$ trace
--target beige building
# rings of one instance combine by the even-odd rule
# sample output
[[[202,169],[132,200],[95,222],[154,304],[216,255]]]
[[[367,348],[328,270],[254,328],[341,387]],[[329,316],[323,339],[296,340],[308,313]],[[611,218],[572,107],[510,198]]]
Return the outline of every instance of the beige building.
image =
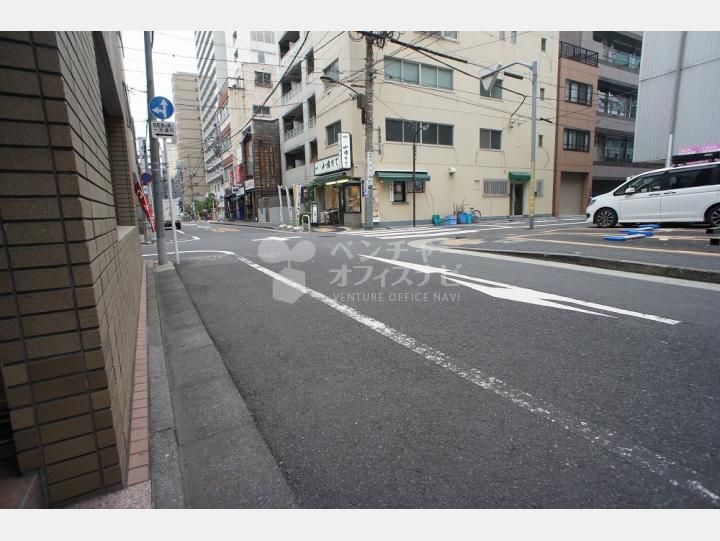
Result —
[[[175,109],[177,161],[177,172],[179,173],[184,207],[192,207],[192,202],[204,198],[208,190],[203,160],[203,150],[200,117],[200,112],[197,83],[197,75],[189,73],[175,73],[172,77],[172,86]]]
[[[399,38],[404,42],[417,42],[428,49],[467,60],[461,62],[429,56],[389,41],[383,49],[375,47],[374,153],[376,222],[387,224],[407,224],[412,222],[412,143],[416,121],[430,126],[420,134],[417,148],[415,210],[418,222],[428,223],[433,215],[447,216],[459,205],[479,210],[486,217],[527,214],[529,206],[531,83],[526,69],[516,65],[508,71],[524,77],[521,81],[501,74],[491,93],[481,93],[479,78],[481,66],[539,61],[538,116],[552,119],[556,111],[553,97],[557,78],[557,33],[535,32],[444,32],[404,32]],[[288,31],[280,38],[281,94],[278,100],[281,128],[283,181],[285,185],[315,186],[315,199],[320,209],[336,209],[340,223],[359,226],[363,219],[360,183],[365,171],[363,114],[361,110],[364,75],[365,43],[353,41],[346,33],[331,41],[323,33]],[[555,138],[553,124],[538,121],[537,177],[539,181],[536,214],[552,213],[552,187]],[[353,164],[346,169],[329,163],[339,152],[340,133],[350,133]]]
[[[119,32],[1,32],[0,37],[0,309],[0,426],[2,459],[9,461],[25,475],[38,474],[45,504],[60,504],[83,494],[107,490],[121,485],[126,480],[138,318],[141,294],[142,266],[132,184],[137,177],[132,126],[123,81],[122,46]]]

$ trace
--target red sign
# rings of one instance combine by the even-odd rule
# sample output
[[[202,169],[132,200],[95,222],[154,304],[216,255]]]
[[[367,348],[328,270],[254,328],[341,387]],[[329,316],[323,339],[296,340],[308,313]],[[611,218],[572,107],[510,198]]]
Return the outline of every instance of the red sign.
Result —
[[[143,191],[142,187],[138,179],[136,177],[134,184],[134,190],[138,198],[139,202],[144,214],[149,221],[153,232],[156,232],[156,227],[154,213],[152,208],[149,203],[148,199]]]

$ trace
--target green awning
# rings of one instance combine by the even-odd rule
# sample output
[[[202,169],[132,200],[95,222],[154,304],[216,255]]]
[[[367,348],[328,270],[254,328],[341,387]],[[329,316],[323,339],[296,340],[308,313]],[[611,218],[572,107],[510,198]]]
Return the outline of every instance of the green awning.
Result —
[[[375,174],[378,179],[382,181],[413,181],[413,175],[412,171],[375,171]],[[415,176],[415,181],[430,181],[431,178],[427,171],[416,171]]]
[[[531,177],[530,173],[522,172],[509,172],[508,175],[509,180],[518,181],[530,181]]]

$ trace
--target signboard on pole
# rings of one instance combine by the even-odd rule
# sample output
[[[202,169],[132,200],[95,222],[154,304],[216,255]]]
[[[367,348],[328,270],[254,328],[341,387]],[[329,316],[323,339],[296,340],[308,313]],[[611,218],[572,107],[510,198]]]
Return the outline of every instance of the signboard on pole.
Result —
[[[175,124],[174,122],[152,121],[151,124],[151,133],[153,138],[172,138],[176,136]]]
[[[154,96],[149,103],[149,110],[154,117],[160,120],[165,120],[171,117],[174,113],[174,106],[170,100],[161,96]]]
[[[339,135],[339,147],[340,167],[343,169],[350,169],[352,166],[352,164],[351,134],[347,133],[341,132]]]
[[[373,189],[374,167],[373,160],[373,152],[366,152],[366,174],[363,185],[363,197],[368,197],[368,193]]]
[[[145,216],[150,222],[153,233],[157,232],[156,231],[156,227],[154,213],[139,181],[136,176],[134,183],[134,190],[138,199],[143,212]]]

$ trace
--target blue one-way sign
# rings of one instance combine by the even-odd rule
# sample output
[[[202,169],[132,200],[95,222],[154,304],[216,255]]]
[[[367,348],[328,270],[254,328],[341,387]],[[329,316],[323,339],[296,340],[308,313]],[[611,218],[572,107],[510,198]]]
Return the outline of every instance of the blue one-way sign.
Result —
[[[161,96],[154,96],[149,103],[149,109],[152,115],[161,120],[165,120],[171,117],[174,112],[174,107],[171,101]]]

